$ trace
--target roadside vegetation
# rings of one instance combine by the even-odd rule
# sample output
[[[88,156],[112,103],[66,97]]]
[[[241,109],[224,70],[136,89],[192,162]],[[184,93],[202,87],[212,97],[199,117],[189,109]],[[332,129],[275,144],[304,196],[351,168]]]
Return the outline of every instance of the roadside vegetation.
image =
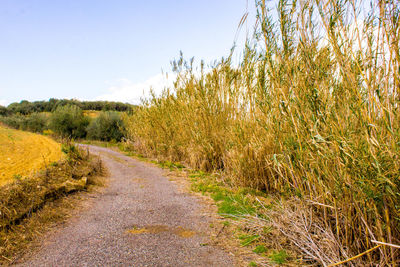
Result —
[[[121,141],[125,134],[124,124],[122,118],[122,114],[127,113],[132,113],[136,106],[115,102],[107,102],[103,101],[91,102],[82,102],[74,100],[59,100],[51,99],[48,101],[39,101],[33,102],[23,101],[11,104],[6,108],[0,109],[0,122],[12,128],[27,131],[49,135],[59,138],[85,139],[86,138],[94,140],[109,141],[113,140],[117,142]],[[93,108],[89,110],[82,108]]]
[[[115,141],[121,141],[124,136],[125,130],[123,121],[120,114],[115,112],[107,111],[106,112],[102,112],[94,119],[90,123],[87,128],[87,138],[91,140],[110,141],[114,140]]]
[[[249,39],[240,64],[232,64],[230,56],[209,67],[207,71],[203,62],[196,68],[192,61],[185,61],[183,57],[172,63],[178,77],[173,88],[166,89],[161,97],[153,97],[147,100],[132,114],[124,117],[130,147],[143,155],[173,162],[181,162],[194,169],[221,174],[222,181],[234,188],[247,187],[272,195],[280,209],[265,213],[265,220],[308,261],[325,265],[347,260],[349,265],[399,265],[400,223],[400,160],[399,66],[400,61],[399,38],[400,27],[397,1],[297,1],[281,0],[277,3],[256,0],[258,11],[254,37]],[[210,192],[224,208],[227,194]],[[277,262],[286,257],[285,253],[278,249],[275,258]],[[269,206],[261,200],[261,207]],[[252,241],[243,236],[244,242]]]
[[[34,241],[54,223],[64,219],[70,214],[72,207],[77,205],[79,201],[74,199],[74,193],[81,191],[86,191],[94,185],[101,184],[99,177],[104,172],[100,160],[75,146],[72,141],[87,138],[116,142],[121,140],[123,136],[123,127],[121,113],[131,110],[132,106],[127,104],[104,102],[81,102],[65,100],[55,101],[51,99],[49,102],[41,101],[32,103],[25,101],[12,104],[5,108],[0,108],[0,185],[0,265],[12,263],[18,255],[34,244]],[[82,111],[81,106],[94,109]]]
[[[79,149],[74,145],[70,143],[65,143],[62,148],[65,155],[62,160],[52,162],[44,168],[37,172],[24,177],[17,175],[13,177],[11,181],[2,186],[0,192],[0,264],[10,264],[21,253],[35,241],[37,237],[46,231],[51,224],[61,220],[67,216],[70,212],[71,207],[65,197],[79,191],[87,191],[91,186],[102,184],[98,177],[102,174],[103,170],[100,160],[86,152]],[[40,151],[40,146],[36,148]]]

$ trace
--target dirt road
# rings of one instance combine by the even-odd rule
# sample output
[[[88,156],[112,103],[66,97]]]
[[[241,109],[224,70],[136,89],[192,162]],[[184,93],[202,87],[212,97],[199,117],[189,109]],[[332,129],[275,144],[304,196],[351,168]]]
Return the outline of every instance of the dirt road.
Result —
[[[108,185],[102,192],[93,194],[88,203],[89,207],[83,210],[77,215],[69,220],[65,225],[49,234],[45,239],[39,251],[26,262],[18,264],[22,266],[230,266],[234,265],[233,259],[230,255],[219,248],[208,245],[209,239],[207,234],[211,217],[202,213],[203,206],[195,197],[179,191],[176,185],[163,176],[163,171],[158,168],[123,155],[117,152],[104,148],[89,146],[92,153],[100,155],[109,172]]]

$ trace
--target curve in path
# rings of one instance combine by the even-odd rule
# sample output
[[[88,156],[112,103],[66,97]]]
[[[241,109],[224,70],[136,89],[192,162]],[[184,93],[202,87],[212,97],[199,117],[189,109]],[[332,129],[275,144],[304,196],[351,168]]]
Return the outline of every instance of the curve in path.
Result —
[[[50,234],[45,240],[37,253],[21,266],[232,266],[234,261],[228,254],[217,247],[201,245],[210,241],[206,233],[211,219],[208,215],[201,214],[202,206],[200,202],[191,195],[180,192],[175,185],[164,176],[161,169],[123,155],[109,149],[92,146],[88,146],[91,152],[100,155],[109,172],[108,185],[102,192],[95,194],[88,204],[90,208],[84,210],[68,221],[66,225]]]

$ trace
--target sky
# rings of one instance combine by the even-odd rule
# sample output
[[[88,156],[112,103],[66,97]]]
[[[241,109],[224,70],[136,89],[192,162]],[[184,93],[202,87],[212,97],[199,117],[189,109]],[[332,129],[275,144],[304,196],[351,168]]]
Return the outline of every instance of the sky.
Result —
[[[149,0],[143,1],[131,0],[0,0],[0,106],[23,100],[46,100],[50,98],[73,98],[83,100],[107,100],[138,103],[142,94],[147,92],[152,85],[157,91],[166,84],[170,84],[161,73],[171,71],[170,61],[178,57],[181,50],[187,58],[193,57],[209,62],[228,55],[239,23],[246,10],[250,12],[249,17],[254,17],[254,0]],[[241,31],[239,41],[243,40],[252,27],[249,22]]]

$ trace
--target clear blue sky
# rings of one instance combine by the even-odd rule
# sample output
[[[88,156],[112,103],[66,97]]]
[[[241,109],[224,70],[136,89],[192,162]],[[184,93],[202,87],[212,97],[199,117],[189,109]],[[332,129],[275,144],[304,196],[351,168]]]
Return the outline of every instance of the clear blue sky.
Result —
[[[160,73],[161,69],[170,71],[170,61],[178,56],[181,49],[186,56],[209,61],[227,55],[232,45],[238,23],[245,12],[247,4],[246,0],[148,0],[144,1],[134,0],[0,0],[0,104],[7,104],[24,99],[31,100],[44,100],[51,97],[62,98],[94,99],[113,90],[118,90],[118,81],[122,79],[130,84],[142,83]],[[248,4],[249,9],[254,9],[254,1],[250,0]]]

